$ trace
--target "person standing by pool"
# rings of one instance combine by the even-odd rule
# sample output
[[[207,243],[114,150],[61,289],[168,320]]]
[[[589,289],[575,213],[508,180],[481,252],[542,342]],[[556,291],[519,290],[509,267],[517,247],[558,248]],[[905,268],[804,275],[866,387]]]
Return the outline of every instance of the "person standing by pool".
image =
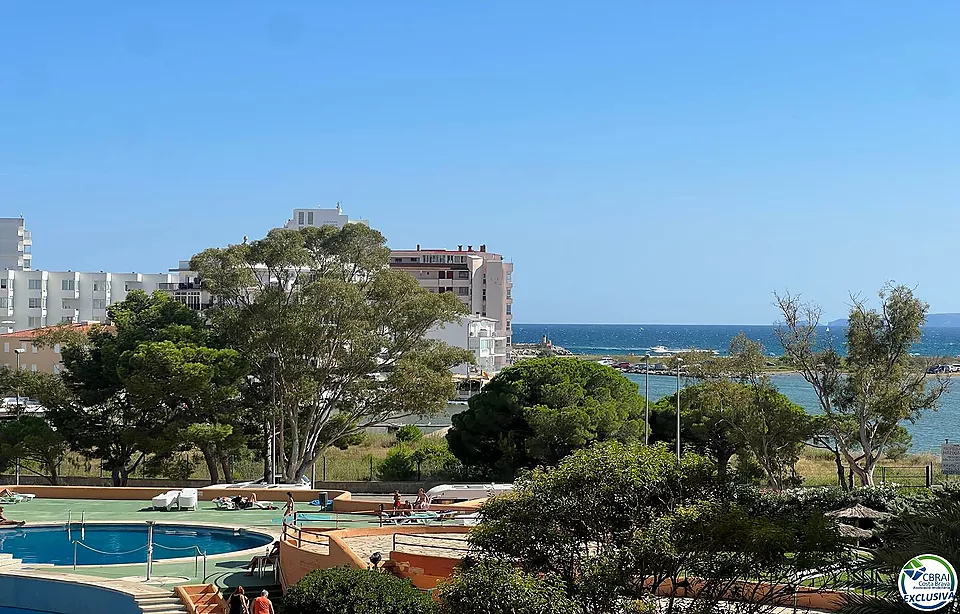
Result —
[[[0,526],[23,526],[25,523],[25,521],[16,521],[10,520],[5,517],[3,513],[4,508],[0,507]]]
[[[228,610],[228,614],[249,614],[249,601],[244,593],[244,589],[242,586],[238,586],[230,597]]]
[[[401,506],[402,502],[401,496],[398,490],[395,490],[393,494],[393,507],[394,511],[399,510]]]
[[[289,516],[294,516],[295,521],[295,504],[294,499],[292,493],[288,491],[286,494],[287,500],[284,508],[283,517],[284,519]]]
[[[256,598],[253,603],[253,614],[274,614],[274,610],[273,605],[269,598],[269,592],[266,590],[262,590],[261,596]]]

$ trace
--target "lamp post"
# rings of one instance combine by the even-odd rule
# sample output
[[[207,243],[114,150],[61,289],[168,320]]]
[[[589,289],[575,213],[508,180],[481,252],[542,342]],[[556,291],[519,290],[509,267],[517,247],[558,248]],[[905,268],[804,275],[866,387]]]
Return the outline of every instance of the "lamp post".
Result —
[[[20,388],[21,384],[20,379],[21,374],[20,373],[20,355],[26,350],[23,348],[15,348],[16,362],[16,410],[17,420],[19,421],[21,415],[20,392]],[[18,457],[16,461],[15,481],[16,485],[20,486],[20,458]]]
[[[644,395],[645,399],[645,445],[649,445],[649,362],[650,356],[649,353],[645,355],[645,391]]]
[[[677,356],[676,392],[676,408],[677,412],[676,431],[676,451],[678,462],[681,457],[681,442],[680,438],[681,434],[680,396],[680,370],[683,359]]]

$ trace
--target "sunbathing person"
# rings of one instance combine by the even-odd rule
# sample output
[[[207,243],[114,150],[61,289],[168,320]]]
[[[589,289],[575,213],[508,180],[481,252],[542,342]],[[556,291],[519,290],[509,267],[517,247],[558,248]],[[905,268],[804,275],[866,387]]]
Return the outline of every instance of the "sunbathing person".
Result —
[[[0,497],[12,497],[16,496],[17,493],[16,493],[12,491],[7,488],[3,488],[0,492]]]
[[[261,567],[272,562],[275,563],[279,555],[280,545],[280,541],[276,541],[268,555],[260,555],[254,556],[245,568],[249,570],[246,575],[251,576]]]
[[[2,507],[0,507],[0,526],[21,526],[25,525],[25,521],[13,521],[8,519],[4,516]]]

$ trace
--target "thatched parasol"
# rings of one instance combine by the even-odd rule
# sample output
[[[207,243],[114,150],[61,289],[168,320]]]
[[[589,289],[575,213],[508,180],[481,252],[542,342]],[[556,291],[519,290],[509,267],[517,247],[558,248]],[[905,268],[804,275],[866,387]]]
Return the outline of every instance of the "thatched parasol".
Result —
[[[867,539],[873,536],[872,532],[868,530],[853,526],[839,523],[837,527],[839,533],[842,537],[854,539],[858,541],[862,539]]]
[[[839,510],[828,512],[825,515],[829,517],[847,519],[866,519],[875,520],[887,518],[890,514],[872,509],[858,503],[850,507]]]

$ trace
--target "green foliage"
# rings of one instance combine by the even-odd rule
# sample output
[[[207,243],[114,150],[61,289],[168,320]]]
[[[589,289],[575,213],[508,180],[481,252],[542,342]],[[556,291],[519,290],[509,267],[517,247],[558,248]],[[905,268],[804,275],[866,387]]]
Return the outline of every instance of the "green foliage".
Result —
[[[477,559],[486,563],[515,565],[529,578],[555,578],[579,613],[623,612],[643,606],[649,590],[693,577],[703,581],[701,592],[683,604],[684,611],[717,612],[725,592],[737,581],[760,581],[770,583],[774,589],[740,611],[759,612],[784,599],[796,588],[798,574],[809,569],[825,569],[844,562],[842,545],[831,523],[818,511],[783,517],[743,507],[716,491],[709,461],[690,453],[679,462],[664,446],[648,447],[607,442],[574,453],[552,468],[537,468],[517,480],[513,493],[492,498],[481,509],[481,522],[470,535]]]
[[[821,311],[816,305],[801,303],[796,296],[778,296],[778,303],[785,319],[777,332],[785,352],[792,364],[814,388],[825,417],[826,433],[820,437],[821,445],[837,451],[863,485],[872,485],[874,471],[880,459],[890,447],[901,448],[909,441],[901,423],[919,419],[925,411],[938,409],[940,398],[949,385],[946,379],[927,379],[924,362],[915,360],[910,355],[911,346],[921,339],[921,331],[929,306],[914,296],[907,286],[886,284],[879,292],[880,309],[869,309],[860,297],[854,297],[846,331],[846,359],[842,360],[834,348],[819,341],[817,328]]]
[[[431,437],[422,439],[419,446],[411,455],[411,460],[421,468],[421,479],[425,480],[446,479],[457,479],[463,472],[463,466],[450,450],[446,440]]]
[[[419,614],[432,614],[435,610],[434,602],[429,595],[416,589],[410,582],[383,572],[343,568],[337,568],[312,571],[289,589],[284,595],[281,614]]]
[[[52,395],[44,404],[55,427],[76,451],[104,459],[104,464],[112,473],[115,486],[125,484],[129,474],[152,454],[158,463],[183,446],[182,430],[192,423],[221,417],[223,422],[236,421],[224,414],[239,392],[239,384],[246,372],[245,362],[236,350],[211,348],[208,331],[196,313],[160,291],[149,296],[141,291],[133,291],[123,302],[112,305],[108,311],[113,328],[95,327],[88,333],[87,343],[71,343],[61,351],[65,369],[66,394]],[[215,456],[215,451],[207,448],[205,455]]]
[[[763,516],[784,517],[794,517],[807,515],[817,512],[825,512],[849,507],[858,503],[879,511],[895,512],[904,505],[896,488],[889,486],[862,487],[846,490],[837,486],[825,487],[788,489],[780,491],[761,490],[750,487],[739,487],[734,490],[733,495],[737,503],[752,513]]]
[[[492,477],[512,479],[519,470],[542,464],[553,465],[572,452],[598,441],[634,439],[642,429],[643,399],[637,394],[637,385],[615,370],[595,363],[574,358],[553,357],[526,360],[502,371],[489,382],[478,395],[471,398],[467,410],[453,416],[453,427],[446,437],[452,452],[467,468],[475,468]]]
[[[389,268],[389,250],[381,233],[360,223],[343,226],[271,231],[264,239],[199,253],[190,261],[219,305],[205,312],[212,321],[218,339],[241,352],[248,359],[259,382],[276,382],[278,415],[273,417],[287,444],[282,448],[283,472],[289,482],[299,479],[329,445],[337,445],[372,424],[412,415],[430,415],[441,411],[456,390],[449,370],[453,365],[472,361],[472,353],[424,338],[427,331],[436,324],[454,321],[467,310],[453,294],[429,293],[408,273]]]
[[[395,434],[396,439],[398,443],[414,443],[418,442],[423,438],[423,434],[417,426],[412,424],[406,424],[398,428]]]
[[[42,418],[28,415],[0,423],[0,470],[6,469],[18,459],[34,462],[45,471],[44,477],[53,485],[59,484],[59,466],[68,449],[67,444],[63,437]]]
[[[567,596],[561,579],[552,576],[536,577],[526,573],[515,565],[490,561],[484,561],[474,564],[467,563],[456,569],[451,580],[440,585],[436,593],[440,603],[439,614],[568,614],[576,611],[576,604]]]
[[[416,478],[416,465],[410,452],[404,444],[398,444],[391,448],[386,457],[376,465],[376,471],[378,479],[385,481],[408,481]]]

